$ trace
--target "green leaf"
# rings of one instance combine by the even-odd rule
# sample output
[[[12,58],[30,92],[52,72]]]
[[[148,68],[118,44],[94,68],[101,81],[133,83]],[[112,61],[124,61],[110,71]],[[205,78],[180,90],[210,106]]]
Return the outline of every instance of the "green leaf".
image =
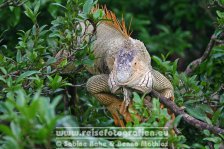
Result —
[[[198,105],[198,106],[201,110],[207,112],[205,113],[213,114],[213,111],[211,107],[205,104],[200,104],[202,105]]]
[[[38,99],[40,96],[41,91],[39,90],[37,90],[34,95],[33,97],[33,101],[38,100]]]
[[[207,117],[205,117],[206,124],[207,123],[209,124],[212,125],[212,121]]]
[[[156,65],[161,65],[162,62],[160,58],[156,56],[152,56],[152,59],[158,64]]]
[[[40,7],[40,1],[39,0],[35,2],[34,13],[36,16],[38,12]]]
[[[4,67],[0,67],[0,69],[4,75],[7,75],[7,71]]]
[[[21,51],[19,50],[18,49],[16,57],[16,60],[19,64],[22,60]]]
[[[224,0],[217,0],[223,5],[224,5]]]
[[[220,107],[214,114],[212,118],[212,123],[215,124],[217,123],[220,115],[224,107]]]
[[[51,70],[51,66],[47,66],[46,71],[48,74],[51,73],[52,69]]]
[[[94,63],[94,61],[90,59],[85,59],[84,61],[83,59],[83,64],[84,64],[90,67],[93,67]]]
[[[59,3],[51,3],[51,5],[57,6],[62,8],[66,10],[67,10],[67,8]]]
[[[7,143],[3,145],[6,145],[4,147],[8,149],[22,149],[18,147],[22,144],[17,143],[19,142],[17,141],[16,141],[14,137],[9,136],[5,136],[4,139],[5,141],[6,139]]]
[[[85,4],[83,6],[83,11],[85,14],[89,14],[91,9],[93,5],[93,0],[86,0]]]
[[[192,106],[190,107],[189,105],[185,106],[187,107],[186,110],[190,115],[194,117],[203,121],[206,121],[206,115],[200,108]]]
[[[19,22],[21,17],[21,8],[17,7],[13,7],[15,8],[13,11],[14,17],[10,18],[10,21],[12,18],[12,24],[14,28]]]
[[[93,16],[94,20],[101,19],[102,18],[104,14],[102,10],[100,9],[99,9],[95,12],[94,12]]]
[[[222,12],[218,10],[216,12],[219,18],[224,18],[224,12]]]
[[[35,23],[36,19],[34,12],[28,7],[24,8],[26,9],[24,13],[25,13],[27,17],[28,17],[33,21],[31,22]]]
[[[28,71],[23,73],[17,78],[17,82],[19,82],[26,78],[27,77],[32,76],[30,75],[41,73],[38,71]]]
[[[173,124],[175,128],[176,127],[178,126],[180,122],[182,117],[184,116],[182,115],[178,115],[175,119]]]
[[[192,148],[205,149],[204,145],[198,144],[200,143],[195,143],[191,146]]]
[[[53,108],[57,108],[56,107],[62,98],[62,96],[57,96],[57,98],[56,96],[51,104]]]
[[[142,101],[141,102],[141,97],[135,92],[133,92],[133,101],[136,103],[141,103]]]
[[[16,92],[17,94],[17,98],[16,102],[17,100],[17,105],[22,107],[23,106],[27,103],[26,102],[25,96],[23,90],[20,90]]]
[[[224,104],[224,95],[223,93],[220,97],[220,103],[223,104]]]
[[[203,130],[203,133],[207,136],[211,135],[210,134],[209,130]]]
[[[19,139],[20,138],[21,130],[18,124],[17,124],[13,122],[11,122],[10,125],[10,127],[15,138]]]
[[[210,138],[205,138],[202,140],[210,141],[216,143],[220,143],[221,142],[221,138],[217,137],[208,137]]]
[[[49,80],[50,81],[49,86],[50,87],[55,91],[56,90],[60,87],[63,86],[64,81],[62,84],[62,77],[58,75],[56,75],[56,77],[55,75],[53,79],[51,76],[47,76]]]
[[[60,68],[66,66],[68,62],[67,59],[64,59],[63,62],[62,60],[58,66]]]
[[[221,144],[214,144],[214,149],[221,149]]]
[[[174,74],[177,70],[177,64],[179,59],[177,59],[174,61],[173,68],[173,69]]]
[[[1,75],[0,77],[0,81],[4,81],[2,82],[6,83],[6,81]]]
[[[0,132],[3,132],[5,135],[12,136],[12,132],[10,128],[8,126],[0,124]]]

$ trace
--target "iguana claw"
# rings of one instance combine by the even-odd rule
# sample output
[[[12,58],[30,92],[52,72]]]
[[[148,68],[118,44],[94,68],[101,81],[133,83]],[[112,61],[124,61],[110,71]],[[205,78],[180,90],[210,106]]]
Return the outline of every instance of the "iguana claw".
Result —
[[[127,112],[129,110],[127,110],[131,100],[130,99],[130,95],[131,93],[128,89],[124,87],[123,90],[124,94],[123,92],[124,96],[124,99],[121,105],[121,107],[119,111],[122,115],[123,114]]]

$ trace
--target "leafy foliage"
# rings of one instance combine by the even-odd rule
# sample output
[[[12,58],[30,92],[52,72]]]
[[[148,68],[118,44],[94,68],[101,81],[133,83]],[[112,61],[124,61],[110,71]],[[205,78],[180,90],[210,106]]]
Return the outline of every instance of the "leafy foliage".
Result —
[[[0,19],[1,23],[0,31],[0,141],[1,148],[55,148],[55,138],[54,134],[56,126],[68,126],[79,127],[83,126],[94,127],[113,127],[114,123],[110,113],[91,96],[87,92],[84,85],[90,75],[84,67],[92,67],[94,58],[91,45],[94,38],[94,33],[84,34],[85,30],[81,29],[81,23],[91,22],[94,26],[103,18],[103,11],[99,10],[94,13],[90,11],[97,1],[89,0],[70,0],[66,2],[59,0],[25,1],[19,0],[16,4],[14,0],[8,3],[11,0],[0,0]],[[175,92],[175,103],[192,116],[204,122],[224,128],[224,97],[223,88],[224,60],[223,29],[224,23],[223,0],[217,0],[204,1],[171,0],[164,2],[153,0],[131,1],[107,1],[99,0],[100,5],[105,3],[119,16],[124,13],[125,20],[129,20],[133,17],[132,28],[134,37],[143,41],[151,54],[153,68],[166,75],[172,82]],[[147,95],[141,95],[133,92],[133,109],[129,109],[135,122],[125,124],[134,129],[138,127],[163,127],[172,119],[166,108],[161,109],[158,99],[150,99],[150,107],[145,106]],[[168,141],[177,148],[208,148],[211,144],[216,148],[223,147],[223,135],[216,136],[205,130],[201,132],[181,120],[181,116],[177,116],[173,124],[181,131],[180,135],[172,134],[172,126],[170,126]],[[216,31],[217,39],[210,55],[196,70],[191,77],[180,71],[193,59],[200,56],[208,42],[212,30]],[[136,114],[140,114],[144,119],[143,123],[138,121]],[[119,137],[114,143],[114,147],[118,147],[116,143],[125,139]],[[89,137],[89,141],[99,139]],[[137,140],[124,138],[131,142]],[[111,141],[104,138],[105,142]],[[7,4],[3,7],[2,3]]]

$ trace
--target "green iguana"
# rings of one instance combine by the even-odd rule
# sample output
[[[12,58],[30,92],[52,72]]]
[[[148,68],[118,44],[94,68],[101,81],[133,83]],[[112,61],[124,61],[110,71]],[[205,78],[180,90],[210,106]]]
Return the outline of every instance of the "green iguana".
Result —
[[[124,116],[125,121],[131,121],[130,113],[128,112],[127,107],[131,105],[128,98],[129,94],[128,90],[134,90],[141,93],[149,93],[153,89],[159,92],[165,97],[173,100],[174,98],[173,87],[169,80],[159,72],[153,69],[151,65],[151,59],[149,54],[146,48],[142,42],[138,40],[131,38],[130,35],[126,29],[124,21],[120,23],[117,20],[115,14],[105,8],[104,9],[104,14],[105,12],[104,21],[100,22],[96,29],[96,39],[93,44],[93,49],[95,57],[94,66],[95,67],[87,69],[94,75],[87,82],[87,90],[97,99],[104,105],[105,105],[112,115],[114,119],[115,125],[124,127],[124,121],[120,118],[120,114]],[[116,95],[122,93],[122,89],[123,89],[125,100],[123,101]],[[90,33],[93,29],[93,27],[89,27],[88,30]]]

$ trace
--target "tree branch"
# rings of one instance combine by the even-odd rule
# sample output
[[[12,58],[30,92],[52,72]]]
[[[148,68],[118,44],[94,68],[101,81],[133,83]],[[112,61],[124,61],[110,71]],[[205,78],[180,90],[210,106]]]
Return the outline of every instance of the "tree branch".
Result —
[[[0,9],[5,7],[12,6],[18,7],[22,5],[29,0],[20,1],[22,0],[16,0],[18,1],[14,0],[7,0],[5,1],[1,4],[0,5]]]
[[[182,119],[189,124],[197,128],[202,130],[206,129],[212,132],[213,133],[218,135],[219,134],[224,134],[224,130],[216,126],[213,126],[199,120],[198,120],[184,112],[184,110],[180,108],[172,101],[160,95],[157,91],[153,90],[152,90],[151,94],[156,97],[159,98],[160,102],[166,106],[168,108],[176,115],[182,115]]]
[[[219,7],[224,8],[223,4],[218,1],[215,1]]]
[[[185,71],[186,74],[188,75],[192,73],[202,62],[206,60],[206,59],[209,55],[214,45],[216,37],[214,32],[211,37],[209,42],[205,51],[201,57],[191,62],[187,67]]]

